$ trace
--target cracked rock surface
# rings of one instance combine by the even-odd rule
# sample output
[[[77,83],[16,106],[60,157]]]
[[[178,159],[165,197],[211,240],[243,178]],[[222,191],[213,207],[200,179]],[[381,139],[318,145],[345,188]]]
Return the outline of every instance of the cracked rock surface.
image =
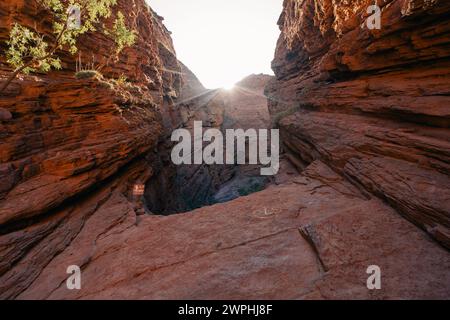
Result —
[[[105,199],[103,194],[95,195],[100,201],[94,215],[89,217],[68,246],[42,269],[35,281],[19,295],[19,299],[35,298],[44,299],[275,299],[390,298],[446,298],[450,293],[448,285],[450,281],[450,255],[423,232],[400,216],[391,208],[377,199],[367,200],[319,162],[291,182],[223,204],[202,208],[186,214],[167,216],[138,216],[129,202],[116,190],[110,192]],[[82,265],[82,291],[68,291],[65,285],[65,265]],[[367,268],[371,265],[379,265],[382,271],[382,290],[370,291],[366,288]],[[325,172],[323,182],[311,176],[320,176],[320,171]]]

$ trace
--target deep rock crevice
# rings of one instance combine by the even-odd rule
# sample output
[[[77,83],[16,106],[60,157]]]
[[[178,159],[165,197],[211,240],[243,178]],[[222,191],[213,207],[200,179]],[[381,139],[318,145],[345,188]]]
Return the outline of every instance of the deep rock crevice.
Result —
[[[229,201],[265,189],[274,179],[260,175],[260,165],[231,165],[227,164],[203,165],[190,164],[174,165],[171,159],[171,149],[174,145],[167,134],[160,144],[153,163],[155,174],[146,184],[144,199],[149,213],[165,215],[186,212],[205,206]],[[202,121],[204,131],[211,128],[219,129],[225,137],[225,130],[243,128],[268,129],[270,125],[267,101],[263,95],[264,89],[267,83],[273,77],[265,75],[252,75],[238,83],[233,91],[222,90],[206,90],[203,86],[188,68],[182,65],[184,84],[181,89],[180,95],[174,102],[182,118],[175,128],[183,128],[193,132],[193,121]],[[167,133],[174,126],[171,123]]]

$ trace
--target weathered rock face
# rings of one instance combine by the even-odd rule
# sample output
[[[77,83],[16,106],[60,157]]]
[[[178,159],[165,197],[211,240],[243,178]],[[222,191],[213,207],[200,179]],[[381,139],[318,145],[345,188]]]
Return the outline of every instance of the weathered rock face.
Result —
[[[256,75],[251,75],[238,82],[233,89],[225,93],[225,97],[227,108],[226,110],[227,122],[229,128],[235,128],[250,129],[248,128],[261,129],[270,128],[271,123],[270,116],[267,105],[267,99],[264,94],[264,90],[267,84],[273,77],[265,74],[260,74]]]
[[[284,160],[282,173],[266,190],[225,203],[202,208],[188,213],[168,216],[147,215],[149,209],[180,208],[206,194],[205,187],[232,180],[235,169],[200,167],[209,172],[200,173],[194,166],[178,173],[167,158],[171,149],[166,138],[175,127],[191,128],[193,120],[201,120],[209,127],[265,126],[269,123],[263,100],[250,99],[251,94],[258,98],[268,78],[261,75],[244,80],[233,93],[205,90],[188,69],[177,61],[168,33],[159,17],[140,0],[123,1],[118,4],[136,24],[140,37],[137,44],[123,53],[119,62],[104,67],[103,78],[80,80],[73,79],[74,59],[66,55],[62,72],[25,77],[14,82],[0,102],[0,298],[5,299],[220,299],[366,299],[449,298],[450,294],[450,253],[422,231],[399,215],[399,211],[416,223],[428,221],[435,237],[445,243],[448,217],[448,134],[445,115],[419,116],[405,110],[400,122],[397,109],[377,111],[377,101],[393,99],[384,81],[404,81],[406,87],[396,87],[398,103],[408,98],[419,103],[424,96],[445,99],[444,73],[437,73],[437,67],[420,74],[416,66],[409,64],[347,78],[348,73],[321,71],[321,60],[348,32],[355,32],[356,14],[321,1],[286,1],[282,20],[283,36],[279,43],[275,63],[277,78],[268,89],[272,114],[305,100],[311,106],[279,122],[287,150],[286,157],[303,172],[299,177]],[[9,24],[17,20],[31,26],[37,16],[30,1],[7,0],[0,3],[0,40],[6,39]],[[421,6],[404,6],[421,23],[439,26],[443,5],[427,8],[431,18],[426,20]],[[431,65],[435,55],[442,54],[439,33],[445,31],[445,23],[425,37],[433,44],[422,54]],[[98,36],[83,42],[84,52],[95,51],[96,62],[107,56],[108,40]],[[79,265],[82,272],[82,289],[73,291],[66,288],[67,266]],[[382,270],[382,290],[367,290],[367,267],[375,264]],[[372,83],[371,107],[362,112],[359,106],[365,106],[357,81]],[[185,204],[168,192],[173,191],[171,176],[184,178]],[[226,111],[237,103],[245,116],[228,122]],[[110,79],[125,73],[131,84],[126,86],[111,85]],[[137,184],[146,185],[145,198],[132,192]],[[314,36],[328,40],[323,48],[315,48]],[[312,88],[318,95],[300,95],[302,87]],[[301,44],[303,37],[311,49],[311,56]],[[443,72],[446,58],[441,55],[440,67]],[[7,72],[6,65],[1,64],[0,77]],[[406,37],[416,29],[404,27]],[[300,18],[312,19],[316,23],[307,24]],[[307,33],[319,25],[320,33]],[[246,116],[260,112],[261,118]],[[378,40],[389,39],[389,35],[383,34]],[[373,195],[390,200],[388,204]],[[335,24],[330,12],[337,14]],[[392,2],[394,8],[403,2]],[[380,91],[389,93],[381,98]]]
[[[3,177],[0,189],[0,195],[3,200],[0,206],[0,224],[6,224],[41,214],[114,174],[119,168],[138,156],[142,156],[156,145],[161,131],[158,108],[167,92],[177,86],[180,79],[179,75],[166,76],[164,70],[169,68],[160,61],[168,60],[169,52],[161,51],[159,47],[170,48],[169,36],[162,37],[163,31],[158,20],[145,5],[143,1],[137,1],[135,7],[120,5],[120,9],[139,21],[135,26],[139,33],[139,38],[135,46],[121,55],[121,60],[104,71],[103,76],[107,79],[125,70],[131,85],[123,87],[112,86],[102,80],[78,80],[73,77],[74,57],[69,57],[64,61],[68,68],[48,76],[26,77],[20,81],[15,81],[0,100],[0,106],[6,109],[13,115],[12,119],[2,122],[1,160]],[[29,1],[9,3],[2,2],[2,16],[14,19],[34,24],[34,10]],[[81,42],[81,53],[90,52],[100,55],[108,54],[108,50],[112,45],[106,38],[98,39],[94,36]],[[2,31],[9,26],[8,19],[2,19]],[[1,32],[3,41],[6,32]]]
[[[82,229],[87,220],[97,216],[100,204],[110,197],[119,197],[122,204],[143,213],[142,204],[134,201],[131,191],[135,184],[144,184],[156,170],[153,164],[158,155],[153,153],[163,132],[160,110],[179,92],[181,82],[180,67],[177,63],[170,37],[160,20],[142,0],[135,0],[132,5],[127,1],[119,1],[119,7],[129,18],[127,22],[140,33],[136,44],[123,52],[117,62],[111,62],[102,69],[103,76],[80,81],[74,77],[76,58],[62,52],[63,70],[45,75],[26,76],[16,80],[0,98],[1,121],[0,132],[0,298],[14,298],[29,285],[54,256],[66,248]],[[35,26],[45,32],[47,15],[39,10],[34,1],[8,1],[0,3],[0,43],[7,39],[12,22],[18,21],[27,26]],[[88,57],[101,65],[110,54],[112,41],[102,35],[92,35],[80,41],[82,63]],[[1,55],[0,77],[5,78],[9,71]],[[110,79],[126,75],[129,84],[119,85]],[[36,17],[43,17],[42,23],[36,23]],[[118,208],[120,217],[127,213]]]
[[[374,195],[385,200],[405,217],[425,230],[443,245],[450,247],[450,78],[450,3],[446,1],[382,1],[381,30],[369,30],[366,25],[366,10],[374,1],[336,1],[286,0],[279,23],[282,31],[273,65],[277,79],[267,87],[271,113],[286,116],[279,123],[288,153],[301,170],[315,160],[321,160],[333,169],[346,177],[370,196]]]
[[[105,200],[70,245],[49,263],[30,286],[19,295],[20,299],[269,299],[385,299],[448,298],[450,293],[449,282],[450,257],[446,251],[431,240],[420,230],[397,214],[393,209],[377,199],[367,200],[353,187],[320,162],[316,162],[293,183],[275,187],[223,204],[202,208],[187,214],[164,216],[143,216],[136,220],[133,210],[117,195]],[[82,265],[82,291],[67,290],[64,265]],[[382,269],[382,290],[367,290],[367,267],[376,263]]]

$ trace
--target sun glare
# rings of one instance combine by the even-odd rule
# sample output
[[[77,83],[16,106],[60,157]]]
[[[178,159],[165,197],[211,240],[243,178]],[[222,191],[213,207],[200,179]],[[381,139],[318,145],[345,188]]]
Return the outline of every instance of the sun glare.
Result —
[[[171,32],[178,58],[194,72],[201,82],[209,89],[222,88],[231,89],[239,81],[250,74],[257,73],[273,74],[270,65],[273,58],[277,40],[280,33],[277,22],[282,9],[283,0],[226,0],[147,0],[148,4],[160,15],[164,17],[164,23]]]
[[[228,91],[230,91],[234,89],[235,85],[234,83],[232,84],[226,84],[222,86],[222,88]]]

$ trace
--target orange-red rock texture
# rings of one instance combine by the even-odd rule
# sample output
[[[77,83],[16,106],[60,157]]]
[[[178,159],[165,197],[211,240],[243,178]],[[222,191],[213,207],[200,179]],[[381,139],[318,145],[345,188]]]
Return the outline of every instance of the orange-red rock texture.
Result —
[[[406,218],[422,228],[443,245],[450,249],[450,42],[450,3],[446,1],[399,0],[395,1],[378,1],[382,9],[380,30],[369,30],[366,25],[366,9],[373,1],[290,0],[284,2],[284,10],[278,22],[283,33],[279,40],[273,65],[277,79],[267,88],[272,115],[288,109],[299,111],[281,120],[280,125],[287,150],[297,159],[298,166],[302,168],[315,160],[321,160],[368,194],[382,199]]]
[[[128,203],[132,197],[131,190],[136,183],[144,184],[153,173],[154,152],[163,131],[163,124],[160,110],[172,102],[181,86],[181,69],[176,58],[169,33],[162,24],[162,20],[142,0],[118,2],[120,9],[129,17],[127,23],[140,33],[136,44],[122,53],[118,61],[108,61],[114,43],[106,37],[98,34],[87,36],[79,42],[81,59],[84,64],[93,63],[101,69],[104,79],[116,79],[125,74],[129,82],[128,86],[112,86],[101,79],[76,80],[74,76],[77,57],[61,52],[64,70],[44,75],[25,76],[14,82],[0,98],[0,108],[11,114],[10,120],[3,117],[0,126],[0,231],[1,235],[0,256],[0,297],[14,298],[32,283],[48,263],[71,244],[82,230],[87,220],[92,219],[105,201],[116,196],[131,208],[142,209],[141,203]],[[2,53],[12,23],[17,21],[27,26],[41,28],[41,32],[48,32],[48,17],[40,10],[35,1],[7,0],[0,3],[0,39]],[[6,77],[9,70],[2,55],[0,77]],[[117,213],[122,220],[127,211],[119,209]],[[36,17],[42,17],[42,23],[37,23]]]
[[[363,26],[366,6],[373,1],[286,0],[280,20],[281,34],[273,64],[276,78],[266,87],[270,111],[280,127],[287,159],[297,167],[299,176],[287,168],[288,179],[277,179],[266,190],[222,204],[205,207],[187,213],[167,216],[148,215],[154,201],[165,194],[155,195],[168,163],[166,139],[173,128],[186,127],[194,120],[204,120],[210,127],[222,127],[226,121],[223,92],[204,89],[192,73],[176,59],[170,36],[160,17],[140,0],[119,1],[119,6],[139,33],[138,43],[121,54],[120,61],[107,63],[112,43],[101,35],[90,36],[81,41],[82,58],[102,66],[103,79],[75,80],[75,58],[62,51],[64,70],[43,75],[32,75],[16,80],[0,98],[0,298],[5,299],[247,299],[385,299],[450,298],[450,213],[449,59],[450,7],[447,1],[383,1],[382,30],[370,31]],[[1,50],[14,20],[32,27],[39,16],[37,27],[46,32],[48,18],[28,0],[5,0],[0,3],[0,36]],[[241,91],[225,95],[235,103],[247,102],[241,124],[268,125],[270,121],[259,103],[249,99],[248,92],[260,94],[268,78],[240,82]],[[67,290],[67,266],[78,265],[82,270],[82,290]],[[379,265],[382,272],[382,290],[367,290],[367,266]],[[108,85],[107,80],[124,74],[131,81],[127,86]],[[132,191],[135,184],[147,184],[146,197],[134,196]],[[187,177],[194,190],[202,190],[203,179]],[[0,78],[10,73],[1,55]],[[247,115],[261,111],[258,120]]]

